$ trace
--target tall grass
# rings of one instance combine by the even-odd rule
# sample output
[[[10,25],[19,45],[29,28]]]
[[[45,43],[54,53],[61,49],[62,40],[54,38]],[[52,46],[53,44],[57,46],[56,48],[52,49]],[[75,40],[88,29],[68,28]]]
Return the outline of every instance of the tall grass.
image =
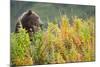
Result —
[[[77,62],[90,61],[94,61],[95,59],[95,32],[94,27],[95,21],[93,17],[86,19],[88,20],[83,20],[82,18],[74,17],[72,21],[74,22],[69,22],[69,19],[65,16],[61,16],[60,28],[57,23],[49,22],[48,21],[48,26],[46,30],[46,31],[41,30],[35,33],[33,37],[32,41],[30,44],[28,33],[25,32],[25,29],[23,33],[22,31],[19,33],[12,33],[11,36],[11,58],[12,64],[21,65],[25,65],[23,64],[27,61],[23,61],[26,60],[29,62],[26,64],[30,65],[35,64],[53,64],[73,62]],[[13,60],[17,60],[16,59],[21,61],[15,61]],[[27,55],[27,58],[25,58],[25,55]],[[31,54],[31,55],[29,54],[30,52]],[[24,59],[24,60],[22,59],[23,57]]]
[[[27,34],[25,29],[20,29],[20,33],[11,33],[11,64],[16,65],[32,65],[33,63],[32,59],[30,55],[30,40],[28,34],[28,32]]]

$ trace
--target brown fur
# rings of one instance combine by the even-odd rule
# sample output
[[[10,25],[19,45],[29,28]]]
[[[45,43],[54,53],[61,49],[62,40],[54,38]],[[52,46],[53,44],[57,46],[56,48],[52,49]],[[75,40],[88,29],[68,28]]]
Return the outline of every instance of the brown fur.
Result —
[[[19,18],[17,23],[16,26],[15,32],[19,32],[19,28],[23,28],[26,29],[29,34],[30,38],[30,41],[32,36],[33,36],[33,33],[37,32],[39,30],[40,24],[40,17],[34,12],[30,10],[28,11],[23,13],[20,18]]]

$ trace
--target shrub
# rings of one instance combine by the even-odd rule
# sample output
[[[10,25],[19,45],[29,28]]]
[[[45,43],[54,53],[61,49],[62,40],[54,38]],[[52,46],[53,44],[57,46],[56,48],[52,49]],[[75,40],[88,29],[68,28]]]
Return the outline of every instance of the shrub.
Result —
[[[28,33],[26,33],[25,29],[20,29],[20,32],[18,33],[11,33],[11,63],[17,65],[32,65],[33,64],[32,59],[29,52],[30,46],[30,42],[29,38]]]
[[[88,61],[94,61],[95,59],[95,38],[94,23],[94,19],[92,16],[90,19],[84,20],[80,18],[77,17],[73,18],[72,23],[72,24],[70,23],[68,18],[65,16],[61,16],[61,23],[60,27],[58,27],[57,21],[52,22],[48,22],[48,25],[46,30],[41,30],[33,34],[32,41],[33,42],[30,42],[28,34],[24,29],[21,29],[19,33],[12,33],[11,36],[11,60],[12,64],[20,65],[24,65],[41,64],[47,64],[62,63],[71,62]]]

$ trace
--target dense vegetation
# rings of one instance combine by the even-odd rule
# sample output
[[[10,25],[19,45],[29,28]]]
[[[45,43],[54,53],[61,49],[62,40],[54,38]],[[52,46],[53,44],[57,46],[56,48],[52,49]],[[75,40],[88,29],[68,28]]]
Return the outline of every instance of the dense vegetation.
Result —
[[[30,42],[28,34],[25,29],[20,29],[20,32],[18,33],[11,33],[11,64],[20,65],[28,65],[45,64],[53,64],[74,62],[92,61],[96,60],[95,59],[95,31],[94,27],[95,22],[95,18],[93,17],[88,18],[85,20],[81,18],[75,17],[73,17],[71,22],[70,23],[69,18],[64,15],[65,16],[60,16],[60,24],[59,26],[58,21],[54,20],[55,21],[49,21],[48,19],[48,23],[47,28],[43,28],[43,29],[39,31],[34,34],[32,42]]]

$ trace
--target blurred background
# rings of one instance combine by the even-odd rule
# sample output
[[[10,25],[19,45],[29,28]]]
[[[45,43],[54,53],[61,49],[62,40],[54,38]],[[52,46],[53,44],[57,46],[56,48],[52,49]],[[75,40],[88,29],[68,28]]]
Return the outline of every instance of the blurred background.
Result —
[[[61,15],[66,15],[69,19],[69,20],[73,19],[71,18],[75,16],[82,18],[83,19],[87,19],[88,17],[95,16],[95,6],[87,5],[80,5],[68,4],[64,4],[50,3],[37,2],[33,2],[19,1],[11,1],[11,32],[14,32],[15,30],[16,20],[17,22],[18,16],[19,18],[22,14],[24,12],[30,9],[34,11],[39,15],[41,20],[45,27],[47,25],[48,21],[55,21],[53,20],[61,21],[59,20],[60,16]]]

